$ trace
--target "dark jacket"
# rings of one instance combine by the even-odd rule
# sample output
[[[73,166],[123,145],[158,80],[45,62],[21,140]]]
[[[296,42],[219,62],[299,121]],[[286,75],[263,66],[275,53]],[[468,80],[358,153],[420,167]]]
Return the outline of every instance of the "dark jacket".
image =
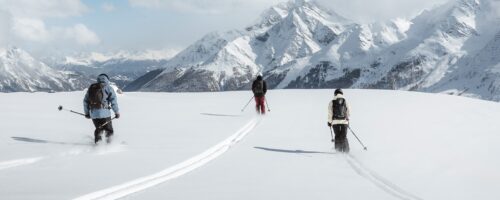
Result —
[[[263,80],[262,76],[258,76],[256,80],[255,79],[252,85],[252,90],[254,94],[255,97],[261,97],[266,95],[267,91],[267,85],[265,80]],[[262,91],[258,91],[259,89],[257,87],[259,84],[260,81],[262,84]]]

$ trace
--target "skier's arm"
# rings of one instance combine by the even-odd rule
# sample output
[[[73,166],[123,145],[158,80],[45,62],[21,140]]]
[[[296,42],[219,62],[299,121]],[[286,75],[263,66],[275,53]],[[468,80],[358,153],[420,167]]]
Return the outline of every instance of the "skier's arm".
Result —
[[[89,98],[88,100],[89,96],[88,91],[87,91],[84,98],[83,103],[84,114],[87,115],[89,115],[90,110],[89,107]]]
[[[109,103],[110,102],[112,110],[113,110],[115,114],[119,114],[119,109],[117,101],[117,96],[113,88],[112,87],[108,87],[109,93],[110,91],[109,95],[110,94],[108,98]]]
[[[333,103],[331,100],[328,107],[328,122],[331,123],[333,122]]]

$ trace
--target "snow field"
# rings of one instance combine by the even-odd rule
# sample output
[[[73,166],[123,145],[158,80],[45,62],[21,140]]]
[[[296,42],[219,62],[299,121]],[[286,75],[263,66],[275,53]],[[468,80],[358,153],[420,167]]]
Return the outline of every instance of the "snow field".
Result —
[[[498,199],[497,187],[500,181],[498,152],[499,130],[495,125],[499,118],[500,107],[497,103],[452,96],[409,92],[374,90],[346,90],[345,95],[352,108],[351,126],[369,149],[365,152],[352,135],[348,134],[351,150],[350,156],[333,152],[326,120],[327,107],[334,90],[271,90],[267,97],[272,111],[263,117],[256,116],[251,103],[243,114],[240,110],[251,96],[248,92],[199,93],[126,93],[119,97],[122,118],[114,122],[117,143],[96,148],[85,145],[91,142],[92,126],[89,121],[71,113],[57,111],[58,104],[79,110],[83,96],[81,92],[47,94],[43,93],[22,93],[0,94],[0,121],[2,125],[0,136],[0,199],[229,199],[487,199]],[[12,139],[12,136],[50,141],[48,143],[38,143]]]

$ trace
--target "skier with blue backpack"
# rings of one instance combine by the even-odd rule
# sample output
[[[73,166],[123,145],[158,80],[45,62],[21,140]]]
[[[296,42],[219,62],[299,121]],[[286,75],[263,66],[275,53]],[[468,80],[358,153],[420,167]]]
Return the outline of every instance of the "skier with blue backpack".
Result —
[[[335,136],[334,143],[335,141],[335,149],[340,152],[347,153],[349,152],[349,144],[347,138],[347,130],[349,125],[350,109],[343,95],[343,91],[340,89],[336,89],[334,93],[334,97],[332,101],[330,101],[328,108],[328,126],[334,130]]]
[[[106,131],[106,142],[110,144],[114,132],[112,124],[111,111],[109,110],[113,110],[116,119],[120,118],[119,108],[117,101],[117,96],[114,90],[111,86],[109,81],[109,77],[105,74],[100,74],[97,78],[97,82],[90,85],[85,96],[83,101],[85,116],[88,119],[92,119],[93,123],[95,127],[94,136],[94,141],[97,145],[97,143],[102,140],[102,133]]]

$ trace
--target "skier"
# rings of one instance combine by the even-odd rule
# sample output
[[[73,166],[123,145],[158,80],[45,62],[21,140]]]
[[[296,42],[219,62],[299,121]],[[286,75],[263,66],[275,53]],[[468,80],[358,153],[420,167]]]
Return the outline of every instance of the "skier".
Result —
[[[101,135],[104,130],[106,133],[106,142],[109,143],[111,142],[111,136],[113,136],[113,128],[111,120],[111,109],[114,111],[116,119],[120,118],[119,108],[117,102],[117,96],[114,90],[110,85],[109,78],[106,74],[100,74],[97,78],[97,83],[91,84],[88,89],[83,101],[85,116],[88,119],[92,119],[94,125],[96,129],[94,133],[94,142],[97,144],[101,139]]]
[[[256,109],[259,114],[265,114],[265,96],[267,92],[267,87],[265,79],[264,81],[262,75],[259,74],[252,84],[252,89],[254,96],[254,97],[256,104]]]
[[[334,93],[334,99],[329,103],[328,110],[328,126],[334,130],[335,136],[335,149],[340,152],[349,153],[349,146],[348,141],[346,136],[349,123],[350,109],[343,95],[343,91],[340,89],[336,89]]]

